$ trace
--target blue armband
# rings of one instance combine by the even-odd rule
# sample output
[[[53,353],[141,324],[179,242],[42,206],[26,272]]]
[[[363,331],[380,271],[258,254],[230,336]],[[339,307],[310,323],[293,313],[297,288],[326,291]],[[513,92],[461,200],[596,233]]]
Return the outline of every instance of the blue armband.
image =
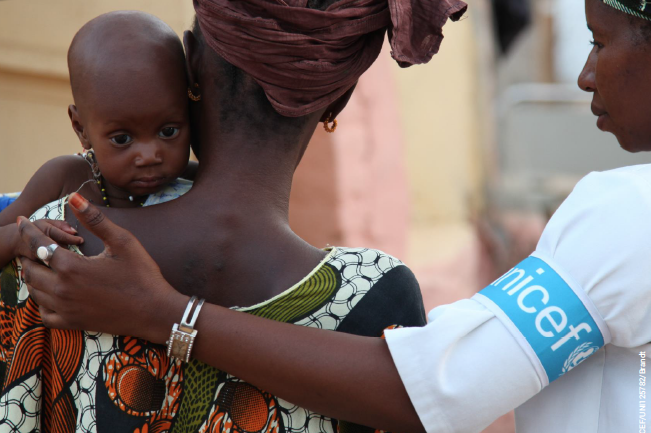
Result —
[[[520,343],[535,367],[543,386],[545,386],[576,366],[611,340],[607,326],[585,292],[549,260],[535,254],[529,257],[477,294],[474,299],[481,303],[494,313],[505,325]]]

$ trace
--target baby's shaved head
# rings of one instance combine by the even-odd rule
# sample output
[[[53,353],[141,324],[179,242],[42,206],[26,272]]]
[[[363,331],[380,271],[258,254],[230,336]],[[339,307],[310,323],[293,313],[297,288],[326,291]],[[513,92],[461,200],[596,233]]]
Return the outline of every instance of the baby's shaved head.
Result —
[[[154,78],[153,74],[163,74],[166,82],[181,80],[185,87],[184,53],[182,45],[177,35],[167,24],[152,15],[137,11],[117,11],[101,15],[85,24],[74,37],[68,52],[68,63],[71,85],[75,104],[83,106],[92,101],[94,103],[108,96],[117,88],[138,88]]]
[[[102,15],[85,24],[74,37],[68,52],[68,61],[71,84],[75,104],[69,106],[68,111],[73,128],[83,147],[94,152],[101,175],[100,200],[108,202],[108,197],[148,196],[178,177],[187,168],[191,133],[190,129],[188,88],[183,47],[178,37],[170,27],[156,17],[145,13],[132,11],[119,11]]]

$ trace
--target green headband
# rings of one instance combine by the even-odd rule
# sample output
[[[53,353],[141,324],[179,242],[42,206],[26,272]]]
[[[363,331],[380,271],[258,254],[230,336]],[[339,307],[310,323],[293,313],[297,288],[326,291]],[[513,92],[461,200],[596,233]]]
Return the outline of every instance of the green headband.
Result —
[[[628,14],[647,20],[651,21],[651,0],[601,0],[606,4]]]

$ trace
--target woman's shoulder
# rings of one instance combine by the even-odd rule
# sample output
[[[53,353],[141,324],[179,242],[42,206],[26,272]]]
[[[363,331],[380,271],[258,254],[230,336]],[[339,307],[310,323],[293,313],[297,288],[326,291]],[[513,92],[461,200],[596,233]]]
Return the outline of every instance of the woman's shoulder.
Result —
[[[604,171],[597,171],[589,173],[578,182],[572,193],[574,195],[583,194],[595,188],[604,188],[608,190],[614,191],[619,189],[634,193],[636,188],[641,188],[646,195],[651,187],[651,164],[640,164],[638,165],[626,166]]]
[[[569,233],[598,234],[602,236],[609,233],[620,232],[646,239],[646,234],[651,234],[651,227],[648,216],[651,211],[651,164],[624,167],[606,171],[590,173],[578,182],[571,193],[559,207],[548,223],[543,236],[553,233],[558,236]],[[615,236],[621,238],[620,233]]]

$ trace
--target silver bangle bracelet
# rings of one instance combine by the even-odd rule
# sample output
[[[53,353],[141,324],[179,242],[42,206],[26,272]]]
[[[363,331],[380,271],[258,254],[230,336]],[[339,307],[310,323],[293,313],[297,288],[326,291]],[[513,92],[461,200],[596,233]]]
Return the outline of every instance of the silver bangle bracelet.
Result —
[[[201,309],[206,299],[197,300],[197,296],[192,296],[188,303],[181,321],[181,324],[175,323],[172,329],[169,340],[167,342],[167,354],[168,356],[180,359],[185,362],[189,362],[192,349],[198,332],[194,327]],[[189,319],[192,312],[193,312],[191,319]]]

